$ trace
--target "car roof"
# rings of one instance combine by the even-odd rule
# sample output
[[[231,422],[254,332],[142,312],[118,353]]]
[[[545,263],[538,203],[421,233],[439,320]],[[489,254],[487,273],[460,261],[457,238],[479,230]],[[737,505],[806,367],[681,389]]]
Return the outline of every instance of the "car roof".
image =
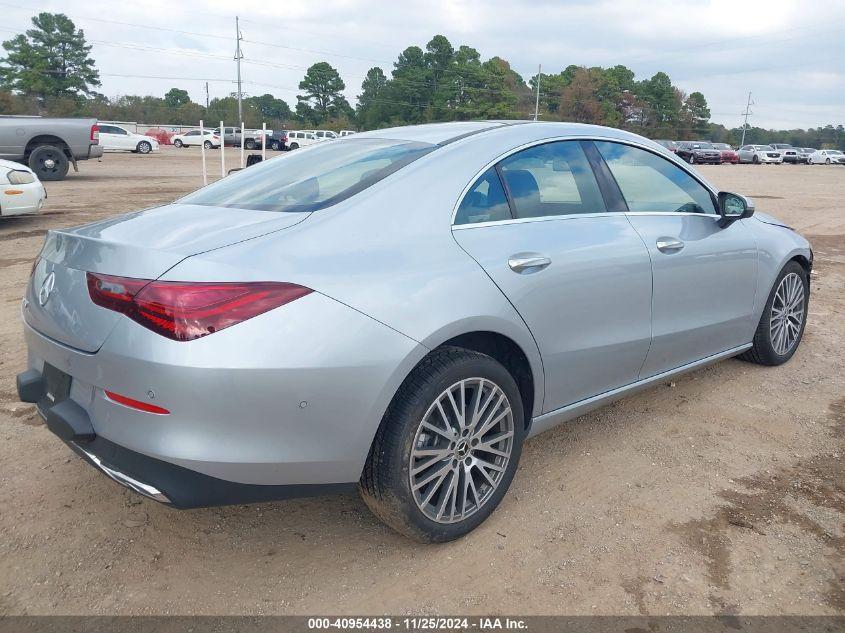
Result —
[[[412,141],[444,145],[483,133],[503,132],[517,125],[525,125],[526,131],[533,130],[528,136],[536,136],[537,127],[541,126],[542,132],[550,137],[591,137],[630,141],[651,144],[656,148],[661,148],[658,144],[641,136],[620,129],[596,125],[566,122],[534,122],[526,120],[490,120],[479,121],[436,123],[380,129],[355,134],[356,139],[365,138],[373,138]]]

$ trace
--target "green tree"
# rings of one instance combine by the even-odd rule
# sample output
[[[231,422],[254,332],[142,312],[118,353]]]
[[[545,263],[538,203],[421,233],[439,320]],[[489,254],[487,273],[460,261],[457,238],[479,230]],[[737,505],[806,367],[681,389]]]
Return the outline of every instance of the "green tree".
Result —
[[[182,89],[180,89],[173,87],[164,95],[164,100],[167,106],[175,109],[190,102],[190,98],[188,92]]]
[[[347,112],[350,108],[348,103],[341,93],[345,88],[345,84],[336,69],[326,62],[319,62],[309,67],[304,78],[299,84],[299,89],[303,90],[305,94],[297,96],[297,113],[315,124],[320,124],[339,111]]]
[[[1,44],[6,52],[6,57],[0,61],[0,83],[5,88],[22,94],[36,97],[42,107],[50,97],[78,97],[93,93],[93,87],[100,85],[99,75],[95,67],[95,62],[89,55],[92,46],[86,44],[84,34],[66,15],[43,12],[32,18],[33,28]]]
[[[360,126],[364,129],[373,129],[378,127],[386,121],[391,105],[386,101],[388,80],[381,68],[373,67],[367,73],[361,87],[362,92],[357,98],[357,118]]]
[[[284,100],[277,98],[270,94],[264,94],[264,95],[246,98],[246,102],[257,108],[264,118],[281,122],[285,122],[291,120],[294,115],[287,103]]]
[[[698,136],[705,135],[709,129],[708,124],[710,117],[710,111],[706,99],[702,93],[696,91],[687,96],[684,100],[681,110],[681,117],[684,127],[689,129],[693,136]]]

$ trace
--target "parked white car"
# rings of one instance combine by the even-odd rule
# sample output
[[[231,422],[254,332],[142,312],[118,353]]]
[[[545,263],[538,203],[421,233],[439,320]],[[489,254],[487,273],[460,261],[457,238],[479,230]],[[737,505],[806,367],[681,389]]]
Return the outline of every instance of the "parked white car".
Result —
[[[338,133],[340,137],[343,137],[355,134],[356,132],[352,130],[342,130]]]
[[[817,150],[809,155],[808,162],[810,164],[845,164],[845,154],[838,150]]]
[[[328,140],[339,138],[338,134],[333,131],[329,130],[303,130],[306,132],[314,134],[315,138],[319,141]]]
[[[183,147],[198,146],[204,144],[206,149],[216,148],[220,148],[220,139],[218,135],[214,134],[212,130],[202,130],[192,130],[172,137],[172,142],[175,147],[179,148]]]
[[[313,131],[289,131],[287,134],[288,141],[287,142],[288,148],[292,150],[314,144],[319,142]]]
[[[768,145],[744,145],[738,151],[740,163],[769,164],[779,164],[783,162],[783,154],[772,147]]]
[[[151,137],[131,132],[120,126],[112,124],[107,124],[99,123],[99,143],[106,151],[128,151],[143,154],[148,154],[159,149],[159,144],[157,140]]]
[[[0,216],[11,216],[37,213],[42,208],[47,195],[45,189],[33,170],[19,163],[4,160],[0,160]]]

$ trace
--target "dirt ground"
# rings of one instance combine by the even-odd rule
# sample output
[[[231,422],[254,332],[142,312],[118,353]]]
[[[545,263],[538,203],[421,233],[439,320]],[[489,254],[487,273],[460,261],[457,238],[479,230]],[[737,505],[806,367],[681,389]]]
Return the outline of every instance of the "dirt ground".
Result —
[[[619,402],[529,441],[512,488],[492,518],[467,538],[442,546],[421,546],[399,536],[375,520],[357,497],[337,497],[178,512],[126,491],[84,463],[46,429],[32,407],[17,402],[13,378],[26,362],[18,307],[32,262],[48,228],[70,226],[169,201],[201,184],[199,149],[165,149],[153,156],[107,155],[102,163],[86,162],[64,182],[48,183],[49,200],[41,216],[0,221],[0,614],[280,614],[284,613],[601,614],[845,614],[845,208],[845,168],[818,166],[719,166],[700,169],[720,187],[754,196],[759,209],[779,216],[811,239],[816,255],[809,320],[803,343],[789,364],[769,369],[732,359]],[[210,153],[209,170],[219,174],[219,152]]]

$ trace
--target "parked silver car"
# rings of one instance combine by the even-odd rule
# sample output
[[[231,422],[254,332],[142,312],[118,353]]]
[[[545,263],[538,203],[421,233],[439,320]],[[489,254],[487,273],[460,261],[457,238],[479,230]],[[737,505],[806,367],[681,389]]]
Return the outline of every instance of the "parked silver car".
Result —
[[[390,526],[421,541],[446,541],[477,527],[498,505],[514,476],[524,439],[626,394],[733,355],[770,366],[786,362],[799,346],[807,312],[812,251],[806,240],[737,194],[718,192],[690,167],[644,137],[604,127],[557,123],[471,122],[388,129],[363,133],[282,155],[223,179],[164,207],[49,233],[28,285],[22,308],[30,367],[17,377],[20,399],[36,403],[51,430],[107,476],[149,497],[180,507],[266,500],[359,488],[368,505]]]

